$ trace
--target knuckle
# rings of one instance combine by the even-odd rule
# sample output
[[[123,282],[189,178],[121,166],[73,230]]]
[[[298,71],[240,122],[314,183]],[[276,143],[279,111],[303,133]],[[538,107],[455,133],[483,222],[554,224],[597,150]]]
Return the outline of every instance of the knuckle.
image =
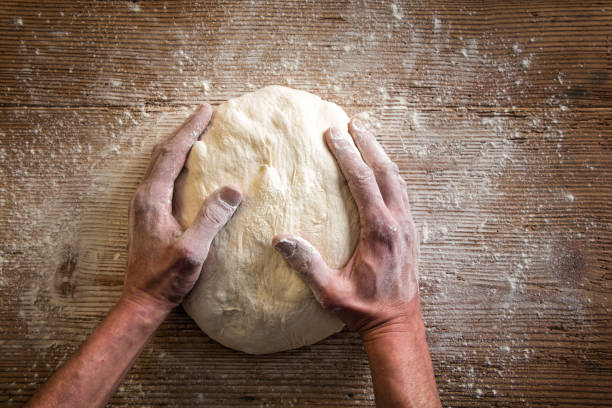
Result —
[[[388,174],[391,175],[400,176],[400,172],[399,168],[396,163],[390,160],[386,160],[376,166],[376,171],[382,173]]]
[[[153,157],[158,155],[160,151],[162,145],[161,141],[160,143],[156,143],[153,147],[151,154]]]
[[[132,195],[131,205],[134,210],[138,212],[141,212],[146,209],[148,204],[147,195],[145,191],[142,187],[139,187],[135,192],[133,196]]]
[[[172,149],[171,148],[168,144],[167,142],[160,142],[155,145],[152,151],[152,156],[166,156],[172,153]]]
[[[158,202],[152,201],[148,192],[146,191],[137,191],[132,198],[130,205],[135,219],[147,219],[153,221],[158,220],[165,215],[167,211],[164,205]]]
[[[149,213],[158,214],[163,213],[165,208],[163,204],[153,198],[150,186],[145,185],[141,185],[137,189],[132,197],[131,204],[134,210],[138,213]]]
[[[353,177],[353,183],[359,186],[363,186],[368,185],[373,182],[375,177],[374,172],[371,168],[365,165],[363,165],[354,170]]]
[[[203,212],[202,217],[204,222],[211,225],[217,225],[225,223],[227,216],[227,209],[223,207],[220,203],[213,203],[206,206],[202,209]]]
[[[185,267],[190,269],[200,267],[202,264],[200,258],[191,253],[188,253],[183,260],[183,263]]]
[[[408,186],[406,181],[398,174],[398,180],[400,187],[401,192],[407,194],[408,190]]]
[[[408,244],[412,244],[420,242],[419,241],[419,239],[418,232],[415,225],[413,221],[408,221],[406,227],[403,231],[403,235],[404,239]]]
[[[391,161],[389,166],[388,167],[388,172],[396,176],[401,179],[399,166],[394,162]]]
[[[178,247],[177,250],[180,264],[186,268],[197,268],[202,264],[202,260],[198,253],[189,247],[183,245]]]
[[[399,173],[399,167],[398,169],[398,173],[397,175],[398,181],[400,185],[403,189],[407,189],[408,184],[407,183],[404,179]]]

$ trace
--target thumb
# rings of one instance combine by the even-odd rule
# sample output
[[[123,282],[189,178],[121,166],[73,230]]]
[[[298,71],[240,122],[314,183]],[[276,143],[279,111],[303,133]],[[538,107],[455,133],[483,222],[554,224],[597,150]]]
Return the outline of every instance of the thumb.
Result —
[[[184,233],[181,239],[192,248],[196,247],[203,251],[205,259],[211,243],[216,235],[231,218],[242,200],[242,195],[238,188],[234,186],[225,186],[218,189],[206,198],[196,218],[192,224]]]
[[[330,305],[333,293],[333,288],[336,282],[336,274],[334,270],[327,265],[318,251],[307,241],[297,236],[285,234],[274,236],[272,242],[274,249],[278,251],[289,264],[306,282],[321,305],[326,308]]]

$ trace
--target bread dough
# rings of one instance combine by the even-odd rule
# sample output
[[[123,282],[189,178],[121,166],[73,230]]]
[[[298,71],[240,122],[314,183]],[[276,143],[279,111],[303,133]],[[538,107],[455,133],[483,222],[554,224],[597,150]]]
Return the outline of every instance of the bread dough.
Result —
[[[231,220],[214,239],[201,277],[183,304],[184,308],[206,334],[225,346],[253,354],[271,353],[312,344],[340,330],[344,323],[321,307],[308,287],[271,245],[272,238],[279,233],[296,234],[311,242],[320,252],[329,265],[336,268],[344,266],[355,248],[359,231],[357,210],[345,180],[324,141],[323,132],[331,126],[346,130],[348,117],[341,108],[310,93],[279,86],[270,86],[226,102],[218,108],[212,124],[201,140],[193,145],[183,172],[176,185],[175,214],[183,227],[191,225],[206,197],[222,185],[235,184],[242,189],[244,200]]]

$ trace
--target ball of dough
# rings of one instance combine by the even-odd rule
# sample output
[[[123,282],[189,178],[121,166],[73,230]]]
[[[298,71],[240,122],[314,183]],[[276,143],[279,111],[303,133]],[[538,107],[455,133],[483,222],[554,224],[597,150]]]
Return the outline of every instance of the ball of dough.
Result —
[[[213,122],[203,137],[193,145],[183,172],[176,185],[175,196],[175,214],[183,227],[191,225],[206,197],[222,185],[235,184],[242,189],[244,200],[230,221],[214,239],[200,279],[183,304],[184,308],[206,334],[225,346],[253,354],[271,353],[312,344],[340,330],[344,325],[337,317],[322,309],[307,285],[271,246],[272,237],[280,233],[297,234],[312,243],[331,267],[338,268],[345,265],[355,248],[359,231],[359,220],[356,207],[345,180],[335,160],[325,145],[322,133],[331,126],[347,129],[348,117],[341,108],[310,93],[279,86],[270,86],[226,102],[218,107]]]

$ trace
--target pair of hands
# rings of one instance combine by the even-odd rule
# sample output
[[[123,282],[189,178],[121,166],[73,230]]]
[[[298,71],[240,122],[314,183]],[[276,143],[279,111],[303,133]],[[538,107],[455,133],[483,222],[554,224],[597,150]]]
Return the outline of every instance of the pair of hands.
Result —
[[[369,360],[377,407],[439,407],[440,403],[425,337],[425,329],[420,315],[417,291],[417,245],[415,228],[410,213],[405,185],[394,165],[371,134],[354,119],[348,126],[349,134],[336,128],[325,132],[325,139],[348,182],[359,211],[361,226],[358,246],[345,267],[338,270],[331,269],[312,246],[301,238],[290,235],[278,235],[271,243],[306,281],[323,307],[335,313],[351,328],[361,333]],[[122,299],[75,354],[54,374],[28,403],[27,407],[73,406],[104,407],[120,383],[168,313],[181,302],[197,281],[215,235],[233,215],[242,200],[241,192],[233,186],[222,187],[206,199],[194,223],[184,232],[172,214],[173,187],[193,143],[204,134],[212,116],[212,108],[207,105],[202,107],[174,134],[154,149],[150,165],[130,204],[129,223],[128,263]]]
[[[309,285],[321,305],[336,314],[350,328],[362,334],[419,317],[417,273],[418,240],[408,201],[406,186],[396,165],[391,161],[373,135],[354,118],[349,124],[348,131],[332,128],[325,132],[325,140],[346,179],[359,211],[360,221],[360,235],[357,248],[345,267],[337,270],[329,267],[315,248],[300,237],[284,234],[275,237],[271,244]],[[217,233],[230,219],[242,200],[241,192],[234,186],[223,186],[206,199],[194,223],[185,232],[174,217],[172,211],[173,188],[192,144],[204,134],[212,116],[212,108],[205,104],[165,141],[155,147],[149,167],[131,202],[129,216],[128,261],[123,298],[149,308],[168,312],[182,301],[199,277],[211,243]]]

